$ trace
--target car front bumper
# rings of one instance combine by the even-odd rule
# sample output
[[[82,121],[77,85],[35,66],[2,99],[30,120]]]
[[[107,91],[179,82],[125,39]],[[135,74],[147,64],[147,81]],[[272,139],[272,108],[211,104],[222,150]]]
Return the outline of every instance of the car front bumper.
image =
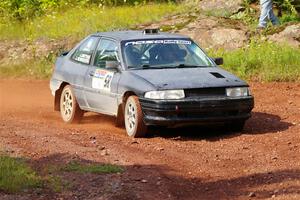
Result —
[[[247,97],[232,98],[230,97],[214,97],[188,98],[180,100],[155,100],[140,98],[140,101],[142,108],[144,116],[144,121],[146,125],[174,126],[197,124],[210,124],[231,122],[239,120],[247,120],[251,115],[251,111],[254,106],[254,99],[251,95]]]

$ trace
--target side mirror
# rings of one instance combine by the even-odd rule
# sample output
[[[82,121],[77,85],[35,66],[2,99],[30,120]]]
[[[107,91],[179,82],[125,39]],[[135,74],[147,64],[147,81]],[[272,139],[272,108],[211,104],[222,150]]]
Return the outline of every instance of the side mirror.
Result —
[[[218,65],[223,65],[224,63],[224,61],[222,57],[218,58],[212,58],[214,62]]]
[[[105,68],[108,69],[115,70],[119,70],[119,67],[120,65],[118,61],[106,61],[105,64]]]
[[[58,56],[64,56],[68,55],[69,51],[65,51],[59,54],[61,55]]]

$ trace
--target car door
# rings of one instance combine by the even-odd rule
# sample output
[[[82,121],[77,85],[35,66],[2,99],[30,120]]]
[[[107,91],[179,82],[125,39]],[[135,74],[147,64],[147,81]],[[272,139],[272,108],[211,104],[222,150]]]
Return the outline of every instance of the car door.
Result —
[[[90,110],[106,114],[113,115],[117,115],[117,99],[118,95],[117,92],[117,88],[118,82],[120,78],[120,73],[116,70],[110,69],[106,69],[106,61],[115,61],[119,62],[118,45],[116,41],[109,39],[105,38],[101,38],[96,50],[93,63],[89,68],[88,73],[86,77],[85,84],[88,89],[84,91]]]
[[[68,82],[72,85],[77,101],[82,108],[86,107],[87,103],[85,99],[84,92],[85,78],[92,60],[92,56],[96,48],[97,44],[99,40],[99,37],[96,37],[92,36],[83,41],[79,46],[72,54],[69,60],[66,61],[65,66],[66,67],[65,74],[67,82]]]

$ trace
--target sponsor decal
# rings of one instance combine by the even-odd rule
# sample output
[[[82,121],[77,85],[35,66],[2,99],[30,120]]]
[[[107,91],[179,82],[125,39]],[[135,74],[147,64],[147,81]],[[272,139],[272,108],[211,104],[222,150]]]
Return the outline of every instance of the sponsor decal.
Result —
[[[169,40],[144,40],[136,41],[132,41],[125,43],[125,46],[132,45],[149,44],[182,44],[191,45],[191,41],[187,40],[173,40],[167,39]]]
[[[104,78],[107,72],[106,70],[98,69],[97,68],[94,74],[94,77],[99,78]]]
[[[78,61],[88,64],[90,61],[91,55],[85,54],[81,54],[75,59]]]
[[[110,91],[111,89],[111,84],[113,77],[114,73],[106,70],[100,69],[96,69],[94,73],[94,75],[92,79],[92,88],[101,90]]]

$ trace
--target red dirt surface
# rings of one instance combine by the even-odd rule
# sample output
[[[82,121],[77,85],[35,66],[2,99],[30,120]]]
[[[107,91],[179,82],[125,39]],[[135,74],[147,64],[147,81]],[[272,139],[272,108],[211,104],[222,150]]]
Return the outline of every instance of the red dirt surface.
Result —
[[[300,200],[300,83],[251,83],[252,91],[255,97],[255,107],[252,118],[248,121],[243,132],[239,133],[227,133],[219,129],[195,127],[190,128],[152,130],[152,137],[141,139],[134,139],[126,137],[124,129],[114,127],[115,119],[108,116],[86,113],[82,123],[74,125],[68,125],[63,123],[58,112],[53,112],[53,98],[50,93],[48,81],[8,80],[0,80],[0,150],[4,151],[11,155],[27,157],[40,174],[47,174],[47,167],[54,164],[60,165],[73,160],[78,160],[82,162],[111,163],[123,166],[125,170],[121,173],[101,175],[72,173],[63,172],[58,175],[70,183],[68,187],[59,192],[48,189],[33,190],[18,194],[6,194],[0,191],[0,199],[212,199],[273,199]]]

